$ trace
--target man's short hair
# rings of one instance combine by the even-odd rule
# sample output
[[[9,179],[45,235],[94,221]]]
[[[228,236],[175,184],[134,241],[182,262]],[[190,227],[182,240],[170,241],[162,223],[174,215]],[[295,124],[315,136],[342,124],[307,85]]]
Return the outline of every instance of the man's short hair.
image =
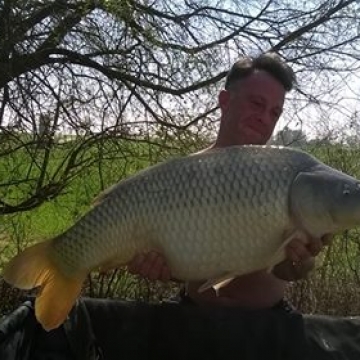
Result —
[[[290,66],[285,63],[276,53],[264,53],[257,57],[244,57],[234,63],[227,75],[225,83],[225,89],[229,89],[232,84],[239,80],[247,77],[257,70],[262,70],[267,72],[283,85],[286,91],[290,91],[296,81],[295,74]]]

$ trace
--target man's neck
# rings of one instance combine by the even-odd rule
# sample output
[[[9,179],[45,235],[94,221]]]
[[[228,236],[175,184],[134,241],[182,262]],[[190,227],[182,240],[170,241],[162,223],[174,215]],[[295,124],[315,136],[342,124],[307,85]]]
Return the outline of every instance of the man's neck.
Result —
[[[223,140],[218,139],[207,149],[216,148],[222,148],[226,147],[235,146],[250,145],[250,143],[242,142],[244,141],[234,142]]]

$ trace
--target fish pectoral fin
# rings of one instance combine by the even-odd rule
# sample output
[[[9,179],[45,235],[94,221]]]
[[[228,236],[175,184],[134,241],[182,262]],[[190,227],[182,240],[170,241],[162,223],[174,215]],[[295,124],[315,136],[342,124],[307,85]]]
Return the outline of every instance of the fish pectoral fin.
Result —
[[[299,230],[295,230],[286,238],[278,249],[270,260],[266,271],[267,273],[271,273],[274,267],[275,266],[279,263],[285,259],[285,248],[294,238],[298,237],[302,237],[303,235]]]
[[[217,298],[219,295],[219,290],[223,287],[227,286],[235,277],[231,277],[231,278],[225,280],[217,284],[212,286],[215,291]]]
[[[216,291],[216,296],[219,296],[219,290],[227,285],[236,277],[234,274],[227,273],[223,275],[212,279],[207,280],[204,284],[199,287],[198,292],[201,293],[211,288],[212,288]]]
[[[86,274],[72,278],[65,276],[55,265],[50,258],[49,253],[51,241],[44,241],[28,248],[13,258],[6,267],[3,274],[5,281],[14,286],[23,289],[39,288],[39,292],[36,297],[35,304],[35,315],[38,321],[47,332],[58,327],[65,321],[81,290]]]

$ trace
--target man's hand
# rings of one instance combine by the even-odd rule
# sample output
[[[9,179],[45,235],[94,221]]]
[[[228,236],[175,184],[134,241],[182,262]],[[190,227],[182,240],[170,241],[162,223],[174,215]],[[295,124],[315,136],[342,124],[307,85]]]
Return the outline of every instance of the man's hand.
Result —
[[[320,238],[309,238],[306,245],[303,240],[295,238],[287,245],[286,250],[287,259],[295,263],[300,263],[307,260],[312,257],[316,257],[320,252],[323,248],[325,246],[330,244],[332,239],[332,235],[328,234]]]
[[[333,235],[329,234],[319,238],[310,238],[305,244],[304,240],[295,238],[286,247],[286,260],[285,260],[273,268],[273,274],[277,277],[284,280],[289,281],[299,280],[305,278],[314,267],[315,263],[315,258],[325,246],[331,243]]]
[[[153,251],[143,254],[136,255],[128,264],[128,268],[129,272],[135,275],[139,275],[143,277],[153,281],[158,280],[165,282],[171,280],[171,274],[170,269],[167,264],[165,259],[160,253]]]

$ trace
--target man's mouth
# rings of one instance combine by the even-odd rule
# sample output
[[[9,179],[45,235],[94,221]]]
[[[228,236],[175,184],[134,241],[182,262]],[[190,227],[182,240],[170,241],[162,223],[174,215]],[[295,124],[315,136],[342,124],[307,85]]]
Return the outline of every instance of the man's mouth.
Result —
[[[261,135],[265,135],[264,133],[263,126],[259,123],[250,122],[248,125],[248,129],[249,128],[253,131]]]

